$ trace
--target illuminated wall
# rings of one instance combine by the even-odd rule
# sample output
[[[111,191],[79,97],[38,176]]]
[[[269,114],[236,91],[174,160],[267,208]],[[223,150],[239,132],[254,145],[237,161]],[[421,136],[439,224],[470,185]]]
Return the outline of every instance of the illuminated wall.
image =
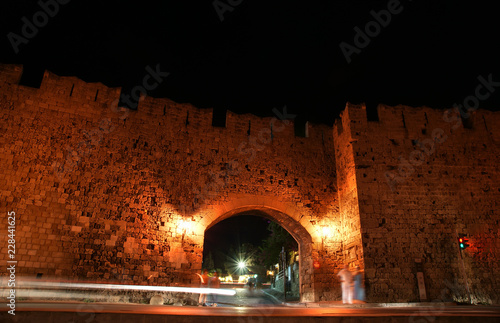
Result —
[[[474,302],[498,303],[498,229],[499,173],[498,168],[499,114],[478,109],[463,125],[455,115],[428,108],[378,107],[379,121],[367,121],[365,107],[349,104],[334,127],[309,124],[307,138],[294,136],[293,121],[227,113],[226,127],[212,127],[212,109],[202,109],[164,99],[144,97],[136,111],[117,108],[121,89],[45,72],[40,89],[18,85],[23,67],[14,65],[0,65],[0,212],[5,219],[9,211],[16,211],[16,243],[19,274],[83,279],[152,285],[197,284],[201,266],[204,231],[227,217],[251,211],[274,220],[290,232],[298,242],[300,251],[300,287],[303,301],[340,300],[340,286],[336,274],[344,263],[364,268],[366,276],[368,301],[401,302],[419,301],[415,259],[422,260],[428,300],[464,299],[463,276],[460,272],[455,232],[470,234],[471,247],[463,252],[465,267]],[[7,260],[6,226],[1,230],[0,261]]]
[[[361,105],[348,105],[342,115],[342,121],[334,126],[334,140],[338,146],[344,145],[337,163],[339,173],[340,161],[349,159],[349,168],[340,170],[349,174],[351,180],[339,180],[340,204],[341,215],[345,211],[343,194],[348,194],[347,206],[353,209],[347,213],[359,212],[362,247],[366,278],[368,283],[367,298],[372,301],[392,301],[396,302],[419,301],[419,292],[416,279],[417,259],[421,261],[428,301],[467,301],[464,275],[457,245],[457,233],[468,234],[472,247],[462,251],[466,276],[474,303],[498,303],[500,280],[496,274],[500,269],[499,227],[500,175],[498,165],[500,131],[500,112],[477,110],[467,118],[461,118],[457,111],[399,106],[390,108],[381,104],[378,108],[378,121],[368,121],[365,107]],[[356,228],[357,223],[354,219],[352,224]]]
[[[312,261],[333,261],[319,258],[319,248],[325,248],[319,224],[331,223],[319,220],[338,217],[338,201],[336,189],[335,159],[330,126],[309,125],[307,138],[295,137],[293,122],[275,117],[261,118],[249,114],[241,115],[227,112],[226,127],[212,127],[212,109],[200,109],[188,104],[180,104],[167,99],[144,98],[136,111],[117,108],[120,88],[109,88],[99,83],[87,83],[74,77],[61,77],[45,71],[40,90],[19,85],[22,66],[0,65],[0,122],[1,132],[0,161],[2,192],[0,208],[3,215],[14,209],[17,216],[19,274],[86,278],[91,280],[143,284],[196,284],[201,267],[204,230],[209,226],[237,212],[256,210],[281,224],[297,239],[303,255],[301,270],[302,293],[305,300],[313,300],[334,289],[333,269],[313,271]],[[5,260],[7,247],[2,239],[0,259]],[[279,114],[284,112],[282,107],[277,107]]]

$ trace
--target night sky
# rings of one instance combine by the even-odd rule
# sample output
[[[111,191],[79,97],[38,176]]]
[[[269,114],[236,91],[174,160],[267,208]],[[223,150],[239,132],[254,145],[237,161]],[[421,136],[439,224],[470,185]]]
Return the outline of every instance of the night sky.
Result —
[[[332,125],[347,102],[367,104],[368,112],[371,116],[377,104],[421,106],[443,109],[462,103],[467,96],[473,95],[480,75],[486,77],[491,74],[494,81],[500,82],[500,71],[498,61],[500,56],[498,11],[493,7],[494,1],[414,0],[350,1],[271,1],[241,0],[173,1],[59,0],[59,7],[50,6],[51,15],[41,14],[43,9],[40,3],[58,3],[53,0],[29,1],[23,0],[2,0],[0,14],[0,63],[24,64],[23,84],[38,86],[45,68],[59,75],[76,76],[88,82],[101,82],[110,87],[122,87],[124,92],[141,83],[147,66],[159,66],[161,71],[170,73],[158,87],[146,94],[155,97],[167,97],[178,102],[188,102],[200,108],[214,108],[217,114],[227,109],[237,113],[253,113],[260,116],[273,116],[273,108],[281,109],[286,105],[289,113],[296,114],[298,120]],[[496,110],[500,107],[500,89],[480,104],[480,108]],[[256,231],[235,230],[241,243],[251,241]],[[369,38],[359,38],[359,31],[372,25]],[[34,22],[38,16],[38,27],[27,34],[26,25]],[[341,44],[355,50],[349,55],[342,53]],[[383,22],[376,24],[376,16]]]
[[[1,41],[0,62],[25,64],[24,84],[35,84],[40,81],[44,68],[60,75],[74,75],[88,82],[101,82],[111,87],[123,87],[125,91],[142,82],[146,66],[160,65],[160,70],[171,73],[160,86],[147,94],[154,97],[167,97],[179,102],[189,102],[201,108],[213,108],[217,111],[231,110],[237,113],[251,112],[260,116],[271,116],[273,107],[281,110],[284,105],[301,120],[332,125],[347,101],[355,103],[367,102],[369,114],[379,103],[448,108],[474,93],[478,76],[493,74],[493,80],[500,79],[498,64],[499,22],[497,10],[492,7],[494,2],[483,4],[479,1],[429,0],[373,1],[262,1],[250,0],[164,1],[97,1],[63,0],[46,21],[38,13],[43,10],[38,1],[3,0],[0,16]],[[497,109],[500,105],[500,95],[496,93],[480,103],[480,108]],[[23,25],[34,20],[34,16],[40,17],[36,35],[23,35]],[[355,42],[356,28],[364,31],[366,26],[373,26],[369,40]],[[388,21],[380,12],[391,7],[390,21],[377,29],[374,14]],[[340,43],[356,46],[348,64]],[[25,38],[14,47],[8,34]]]
[[[268,219],[248,214],[244,214],[221,221],[207,230],[205,234],[204,247],[204,259],[207,259],[209,252],[211,253],[216,267],[224,270],[224,263],[226,260],[226,256],[235,257],[230,251],[232,249],[237,252],[242,244],[249,243],[257,247],[261,245],[263,240],[267,238],[270,232],[266,229],[270,222]]]

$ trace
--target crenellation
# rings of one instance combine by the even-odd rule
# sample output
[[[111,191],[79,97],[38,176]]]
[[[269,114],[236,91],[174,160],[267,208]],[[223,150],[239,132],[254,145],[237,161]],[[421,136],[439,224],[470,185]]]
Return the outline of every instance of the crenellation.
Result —
[[[149,116],[154,116],[158,118],[162,118],[165,116],[169,115],[170,109],[172,102],[171,100],[164,98],[155,98],[148,96],[141,96],[142,100],[138,104],[137,110],[142,113],[147,115],[146,118],[151,117]]]
[[[48,71],[45,71],[40,88],[40,97],[49,98],[56,97],[64,101],[69,100],[80,102],[85,101],[89,104],[100,104],[109,105],[113,102],[118,99],[121,89],[119,88],[110,88],[101,83],[88,83],[75,77],[69,77],[59,76]]]
[[[341,115],[343,129],[348,131],[351,135],[352,139],[354,139],[367,128],[368,120],[366,110],[366,106],[364,103],[360,104],[355,104],[347,103],[345,109]]]
[[[391,130],[396,129],[405,129],[405,121],[403,119],[404,114],[400,110],[381,104],[377,106],[378,117],[379,115],[379,121],[375,122],[372,122],[372,124],[382,124],[388,126]]]
[[[408,137],[411,138],[419,137],[420,136],[427,131],[428,121],[427,115],[423,108],[412,108],[404,106],[401,106],[402,113],[404,120],[404,126]],[[395,108],[398,109],[398,107]]]
[[[4,64],[0,63],[0,87],[3,86],[2,83],[13,84],[19,84],[23,71],[23,66],[18,64],[14,65],[15,64]]]
[[[309,135],[305,138],[309,138],[312,141],[321,142],[322,144],[325,140],[325,134],[331,135],[332,129],[332,127],[324,125],[319,125],[308,123],[306,123],[306,124],[308,128],[307,134]]]
[[[252,132],[252,122],[250,114],[246,118],[231,111],[227,111],[226,118],[226,126],[229,131],[236,134],[238,138],[244,138],[245,136],[249,136]]]
[[[157,117],[160,124],[164,123],[168,127],[179,130],[183,129],[189,131],[189,127],[203,127],[212,132],[220,133],[223,129],[211,129],[212,109],[201,109],[188,104],[177,103],[168,99],[157,99],[142,94],[136,111],[121,107],[118,102],[121,92],[121,88],[109,88],[101,83],[87,83],[75,77],[59,76],[46,70],[39,89],[21,86],[17,86],[16,91],[22,96],[26,96],[25,107],[30,106],[33,110],[44,109],[49,109],[64,113],[75,114],[88,119],[93,119],[99,116],[115,119],[120,119],[119,124],[126,124],[124,119],[129,118],[135,124],[141,124],[143,119],[147,119],[151,116]],[[273,117],[261,118],[249,115],[238,115],[228,111],[228,117],[226,123],[226,129],[231,121],[240,123],[240,119],[247,118],[250,123],[250,137],[253,131],[258,135],[258,140],[267,143],[271,137],[271,126],[273,140],[277,139],[293,137],[293,121],[283,121]],[[324,141],[324,132],[332,128],[321,125],[307,124],[307,138]],[[249,126],[240,124],[237,128],[247,134]],[[11,65],[2,65],[4,70],[13,70],[8,68]],[[22,66],[18,66],[16,71],[22,72]],[[300,138],[296,138],[299,143],[303,142]]]

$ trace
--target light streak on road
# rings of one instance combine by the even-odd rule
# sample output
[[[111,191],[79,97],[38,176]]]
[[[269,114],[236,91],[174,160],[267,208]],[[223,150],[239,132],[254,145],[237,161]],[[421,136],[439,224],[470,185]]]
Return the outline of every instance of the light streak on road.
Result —
[[[28,282],[23,284],[22,283],[22,288],[57,288],[80,289],[101,289],[124,290],[158,291],[159,292],[175,292],[192,293],[215,294],[232,296],[236,294],[235,290],[224,289],[204,288],[187,287],[165,286],[130,285],[110,284],[101,284],[79,283],[62,283],[40,282]]]

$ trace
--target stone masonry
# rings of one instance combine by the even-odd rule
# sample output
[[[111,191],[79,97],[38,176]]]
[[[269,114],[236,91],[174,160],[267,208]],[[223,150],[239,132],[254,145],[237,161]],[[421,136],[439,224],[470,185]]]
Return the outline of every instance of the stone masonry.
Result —
[[[498,303],[500,282],[498,278],[500,242],[499,207],[500,196],[498,156],[500,116],[498,112],[478,110],[471,117],[473,124],[470,128],[464,127],[459,113],[452,110],[443,111],[426,108],[394,107],[378,106],[378,121],[368,121],[365,106],[348,105],[334,128],[334,138],[337,160],[347,166],[337,168],[339,184],[340,214],[356,242],[347,252],[349,256],[362,250],[367,287],[367,300],[382,302],[387,299],[398,302],[419,301],[416,277],[417,266],[416,260],[422,263],[428,301],[444,300],[467,301],[464,277],[464,268],[473,303]],[[464,265],[462,269],[456,233],[467,234],[471,247],[462,251]]]
[[[365,106],[348,105],[334,126],[307,124],[306,137],[295,137],[293,120],[282,119],[283,110],[276,117],[260,118],[250,114],[227,113],[225,127],[212,127],[212,111],[157,98],[143,97],[136,111],[118,107],[121,89],[45,72],[40,89],[18,85],[23,69],[18,65],[0,65],[0,212],[2,220],[13,210],[16,215],[16,246],[17,274],[91,281],[157,285],[194,285],[201,268],[204,232],[208,228],[229,217],[244,213],[263,216],[281,224],[299,243],[301,301],[339,300],[340,288],[336,274],[345,262],[365,269],[368,301],[419,301],[415,259],[422,261],[427,299],[449,298],[461,301],[466,295],[456,240],[456,232],[469,234],[471,247],[463,252],[464,267],[474,303],[498,303],[500,280],[495,273],[499,273],[499,188],[498,151],[500,117],[498,113],[478,110],[466,127],[453,112],[443,122],[443,111],[426,108],[378,106],[379,121],[367,121]],[[7,223],[0,230],[0,260],[7,261]]]

